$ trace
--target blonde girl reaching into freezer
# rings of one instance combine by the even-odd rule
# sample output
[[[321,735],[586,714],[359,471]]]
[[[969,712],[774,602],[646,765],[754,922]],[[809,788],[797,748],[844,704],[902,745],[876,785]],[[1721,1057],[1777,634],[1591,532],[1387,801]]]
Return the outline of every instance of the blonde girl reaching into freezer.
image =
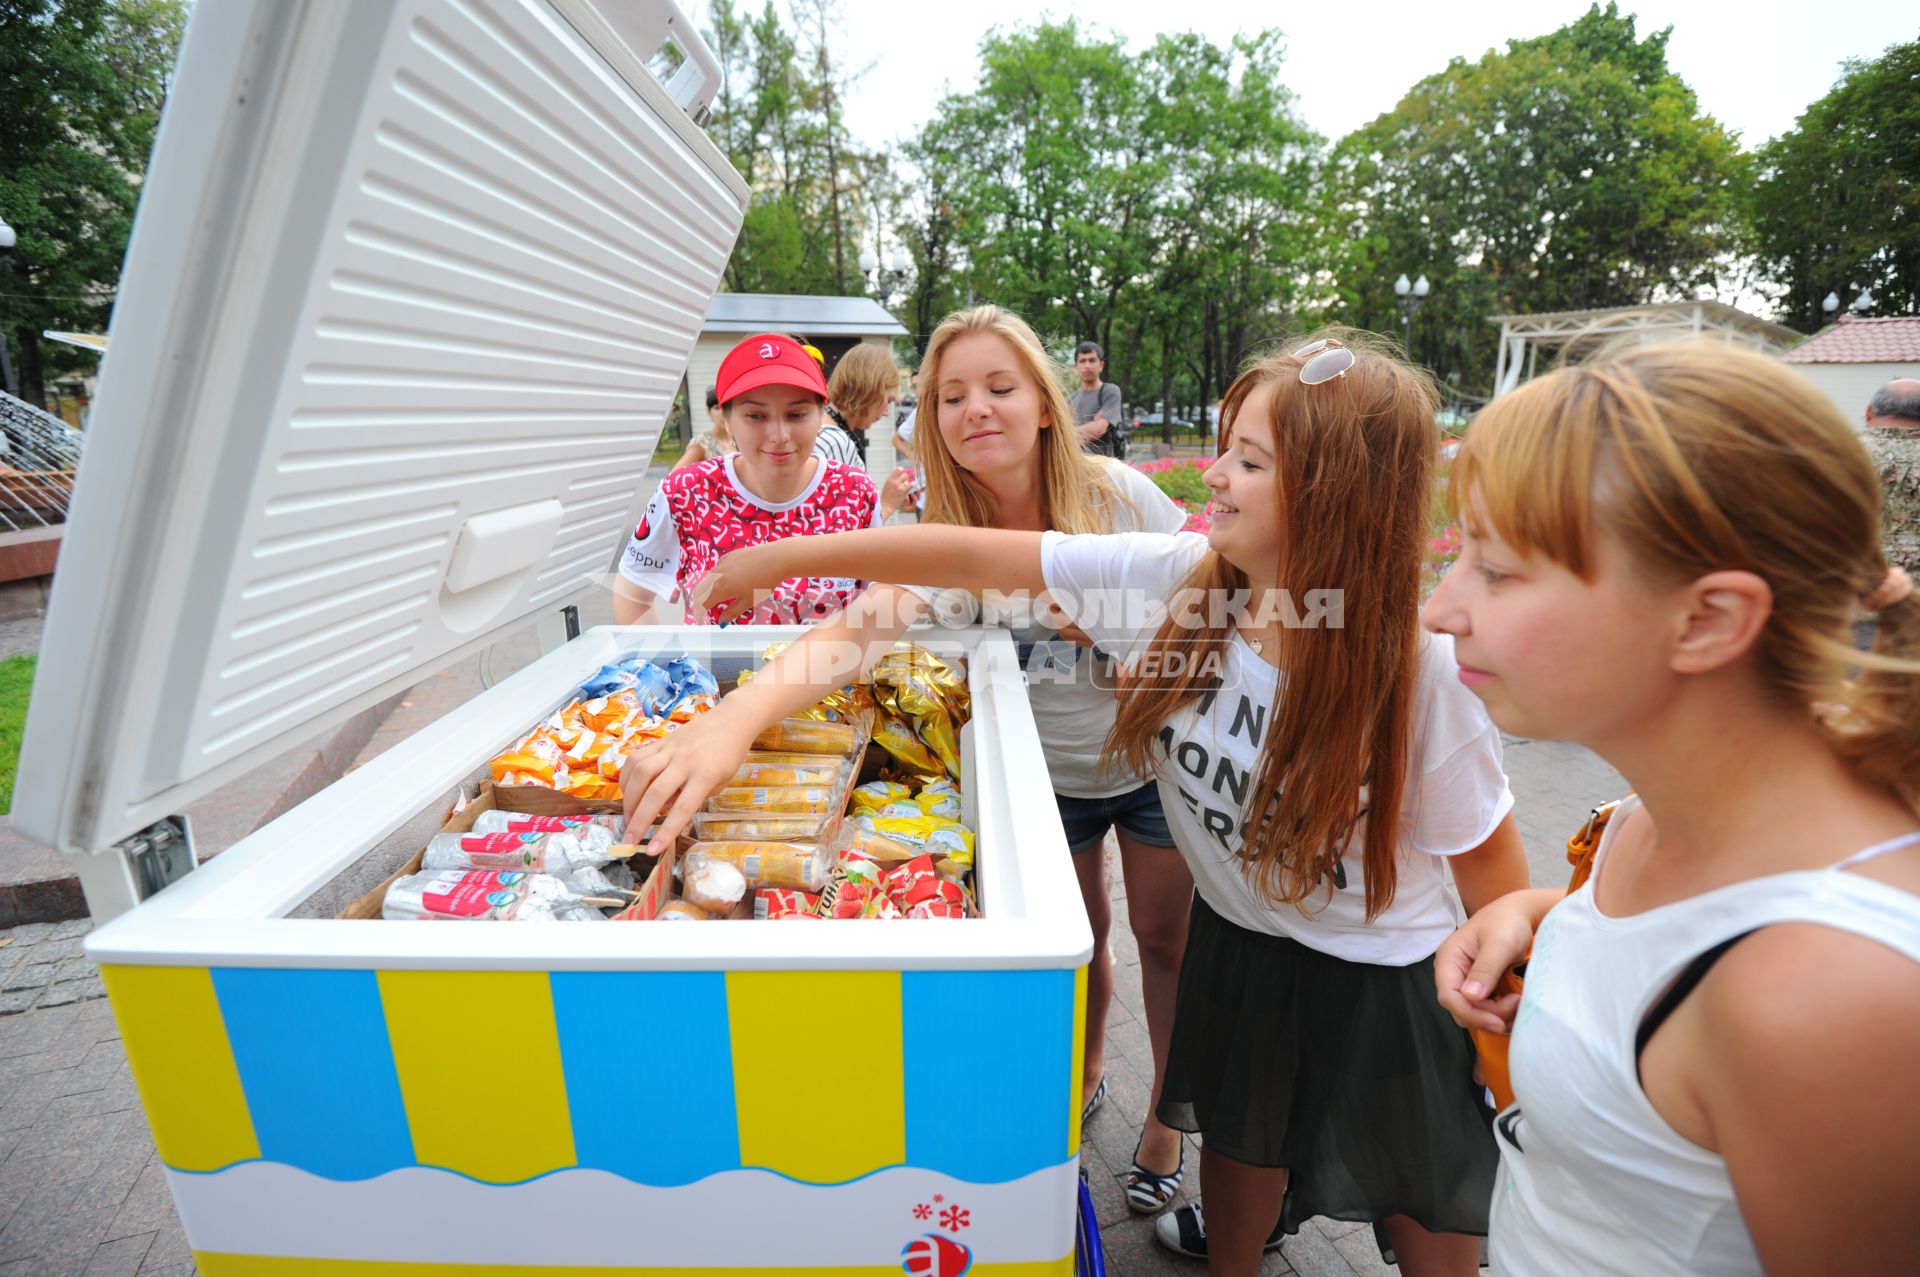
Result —
[[[1012,628],[1030,678],[1029,697],[1096,944],[1088,982],[1083,1121],[1104,1101],[1104,1026],[1112,991],[1112,963],[1106,940],[1112,920],[1102,852],[1106,834],[1115,834],[1141,968],[1146,1017],[1157,1073],[1166,1052],[1192,882],[1162,813],[1158,788],[1141,768],[1104,768],[1099,750],[1118,711],[1108,659],[1070,640],[1026,608],[987,609],[965,592],[877,584],[840,618],[822,625],[763,675],[724,700],[719,710],[632,759],[624,785],[629,809],[646,817],[666,808],[665,838],[731,773],[759,730],[813,703],[874,661],[917,619],[936,611],[949,621],[977,619]],[[917,443],[926,490],[922,520],[929,524],[1069,533],[1165,531],[1181,527],[1186,516],[1142,474],[1120,463],[1084,454],[1071,427],[1060,375],[1025,322],[997,307],[981,306],[950,315],[931,336],[921,367]],[[1179,1134],[1149,1115],[1124,1191],[1130,1206],[1144,1214],[1167,1206],[1183,1182],[1184,1160]],[[891,358],[875,354],[870,400],[884,399],[881,382],[893,375]],[[910,562],[891,581],[917,580]]]

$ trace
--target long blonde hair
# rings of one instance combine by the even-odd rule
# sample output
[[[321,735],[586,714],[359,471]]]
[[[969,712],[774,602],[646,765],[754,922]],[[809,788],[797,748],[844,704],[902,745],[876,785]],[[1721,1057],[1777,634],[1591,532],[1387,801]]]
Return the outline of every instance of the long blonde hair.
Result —
[[[1920,788],[1920,600],[1911,596],[1882,610],[1873,653],[1856,651],[1850,633],[1864,597],[1881,585],[1888,571],[1881,531],[1882,488],[1860,439],[1823,391],[1791,368],[1758,354],[1703,342],[1637,348],[1546,375],[1493,402],[1478,416],[1453,466],[1449,502],[1521,552],[1542,556],[1589,580],[1595,570],[1594,533],[1600,525],[1621,541],[1636,568],[1661,582],[1683,583],[1717,570],[1747,570],[1767,581],[1774,599],[1757,647],[1763,677],[1773,694],[1824,726],[1836,750],[1862,774],[1914,807]]]
[[[1282,676],[1244,810],[1243,870],[1266,900],[1303,907],[1325,881],[1337,881],[1346,847],[1363,813],[1366,917],[1377,917],[1394,898],[1421,645],[1417,618],[1437,439],[1437,396],[1430,378],[1389,355],[1364,333],[1338,329],[1314,334],[1252,365],[1230,386],[1221,406],[1221,448],[1228,447],[1236,420],[1256,388],[1271,387],[1276,481],[1282,504],[1276,583],[1295,601],[1316,590],[1343,591],[1339,626],[1282,627],[1278,663]],[[1165,763],[1154,751],[1164,724],[1182,707],[1216,690],[1233,619],[1208,602],[1247,594],[1248,577],[1218,553],[1209,552],[1189,576],[1143,658],[1106,743],[1104,759],[1138,773]],[[1320,385],[1301,384],[1299,345],[1333,335],[1356,352],[1347,374]]]
[[[915,418],[914,451],[927,486],[921,521],[975,527],[993,527],[996,513],[992,496],[974,477],[955,462],[939,430],[937,418],[939,366],[948,346],[958,338],[985,333],[1003,338],[1040,394],[1044,426],[1038,440],[1042,512],[1047,528],[1067,533],[1112,532],[1116,507],[1126,499],[1099,459],[1081,449],[1063,387],[1065,371],[1048,357],[1030,326],[1013,314],[992,305],[982,305],[950,314],[931,335],[920,369],[921,392]]]

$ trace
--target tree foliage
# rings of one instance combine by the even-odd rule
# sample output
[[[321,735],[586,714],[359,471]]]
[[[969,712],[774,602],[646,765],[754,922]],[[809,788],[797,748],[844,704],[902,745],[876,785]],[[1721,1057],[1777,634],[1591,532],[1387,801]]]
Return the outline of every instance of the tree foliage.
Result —
[[[95,330],[106,326],[144,171],[184,23],[181,0],[0,0],[0,210],[0,216],[17,232],[17,248],[0,263],[0,328],[11,341],[22,395],[43,403],[45,370],[39,335],[46,328]]]
[[[1385,331],[1401,326],[1392,280],[1426,274],[1434,293],[1413,325],[1413,354],[1470,392],[1488,392],[1497,332],[1485,322],[1488,315],[1611,307],[1695,296],[1716,286],[1739,242],[1737,190],[1749,167],[1734,136],[1700,109],[1692,91],[1666,64],[1667,30],[1638,37],[1634,21],[1610,3],[1543,37],[1516,41],[1471,63],[1460,58],[1414,87],[1393,110],[1340,142],[1331,157],[1324,193],[1328,259],[1340,319]]]
[[[1826,322],[1820,302],[1830,292],[1838,293],[1841,307],[1850,305],[1859,288],[1871,288],[1876,314],[1905,315],[1920,311],[1920,41],[1892,46],[1877,60],[1848,62],[1840,82],[1798,118],[1795,127],[1758,151],[1759,178],[1751,191],[1750,210],[1754,247],[1765,271],[1784,287],[1783,322],[1809,332]]]
[[[1284,78],[1284,45],[1274,30],[1217,45],[1195,34],[1168,34],[1139,49],[1074,19],[992,31],[982,42],[972,90],[947,97],[897,157],[828,147],[836,81],[817,48],[810,63],[774,8],[745,23],[723,1],[717,11],[722,60],[736,70],[715,127],[757,192],[729,286],[850,293],[863,283],[833,266],[832,208],[869,234],[876,224],[909,248],[914,264],[898,310],[917,347],[946,312],[974,301],[994,301],[1024,316],[1061,352],[1080,339],[1101,341],[1131,404],[1192,417],[1265,342],[1327,319],[1394,334],[1407,331],[1392,281],[1427,275],[1433,291],[1410,325],[1412,353],[1468,402],[1491,392],[1499,314],[1589,309],[1774,289],[1788,293],[1786,320],[1812,328],[1827,290],[1871,285],[1880,314],[1914,310],[1920,254],[1915,174],[1920,105],[1920,45],[1900,45],[1872,63],[1849,64],[1847,77],[1784,138],[1748,154],[1667,64],[1668,29],[1645,33],[1613,3],[1597,4],[1568,25],[1444,67],[1412,87],[1395,108],[1330,147],[1300,123]],[[814,30],[821,0],[803,0],[792,29]]]
[[[912,299],[914,328],[923,338],[936,295],[965,300],[931,275],[941,267],[961,271],[967,296],[1008,306],[1064,347],[1078,340],[1098,340],[1109,352],[1109,374],[1139,399],[1173,399],[1176,380],[1189,395],[1217,396],[1252,332],[1266,330],[1289,299],[1311,182],[1314,139],[1298,121],[1278,74],[1283,52],[1276,34],[1239,38],[1223,49],[1195,35],[1164,36],[1136,54],[1118,40],[1094,37],[1072,20],[990,35],[983,43],[977,89],[945,99],[909,151],[938,200],[928,202],[907,232],[923,271]]]
[[[861,292],[865,284],[857,267],[876,157],[853,143],[845,127],[841,103],[850,78],[835,63],[829,38],[838,22],[832,0],[803,0],[788,21],[770,0],[755,14],[738,7],[733,0],[715,0],[707,41],[723,70],[709,125],[712,138],[750,185],[752,194],[741,235],[722,282],[730,291],[837,295]]]

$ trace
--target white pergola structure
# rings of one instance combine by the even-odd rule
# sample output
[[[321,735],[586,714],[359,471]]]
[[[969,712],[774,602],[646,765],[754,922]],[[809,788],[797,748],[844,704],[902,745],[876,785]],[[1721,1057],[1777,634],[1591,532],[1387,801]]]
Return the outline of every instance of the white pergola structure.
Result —
[[[1488,322],[1502,326],[1494,386],[1495,398],[1534,376],[1543,349],[1551,362],[1574,363],[1618,342],[1643,345],[1687,337],[1705,337],[1771,354],[1780,353],[1803,339],[1803,334],[1717,301],[1705,300],[1589,310],[1489,317]]]

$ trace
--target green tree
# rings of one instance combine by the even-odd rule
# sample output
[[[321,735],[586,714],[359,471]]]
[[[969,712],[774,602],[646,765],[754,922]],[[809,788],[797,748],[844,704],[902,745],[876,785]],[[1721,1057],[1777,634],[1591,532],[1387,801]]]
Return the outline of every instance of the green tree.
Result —
[[[970,293],[1018,312],[1044,334],[1110,340],[1119,296],[1147,267],[1147,209],[1166,166],[1148,152],[1138,123],[1144,100],[1137,66],[1119,42],[1090,39],[1073,20],[1009,32],[996,31],[982,41],[979,86],[973,93],[947,97],[910,150],[959,238],[948,250],[965,261]]]
[[[1690,297],[1715,286],[1740,238],[1737,189],[1749,167],[1733,135],[1699,108],[1694,93],[1666,64],[1668,29],[1638,37],[1633,20],[1610,3],[1543,37],[1516,41],[1471,63],[1460,58],[1414,87],[1395,108],[1336,146],[1324,195],[1323,236],[1336,316],[1363,327],[1397,331],[1401,319],[1391,283],[1399,274],[1429,276],[1434,292],[1413,326],[1411,354],[1472,393],[1489,393],[1497,334],[1484,320],[1491,314],[1599,308]]]
[[[1312,242],[1310,204],[1321,141],[1293,116],[1292,95],[1281,82],[1282,43],[1272,31],[1217,46],[1196,35],[1163,36],[1140,59],[1149,102],[1141,122],[1147,151],[1162,158],[1164,173],[1149,211],[1148,233],[1155,250],[1145,275],[1132,295],[1130,345],[1156,338],[1157,399],[1171,408],[1181,389],[1194,408],[1220,398],[1249,351],[1280,333],[1295,299],[1302,260]],[[1171,409],[1163,419],[1163,440],[1171,443]]]
[[[836,67],[828,40],[837,23],[831,0],[811,0],[800,15],[805,31],[792,28],[769,0],[756,15],[738,9],[733,0],[715,0],[707,40],[723,70],[709,126],[711,136],[750,185],[751,202],[722,283],[730,291],[823,294],[859,292],[857,260],[861,232],[869,217],[865,192],[876,158],[853,143],[845,127],[840,101],[848,84]]]
[[[0,265],[0,333],[11,339],[21,394],[42,404],[47,367],[38,335],[44,328],[104,328],[121,268],[144,171],[184,24],[185,9],[180,0],[0,0],[0,212],[19,237],[15,250]]]
[[[907,231],[921,271],[909,307],[921,332],[944,304],[974,297],[1007,305],[1063,348],[1078,339],[1097,340],[1108,350],[1110,376],[1140,400],[1198,403],[1218,396],[1249,344],[1276,331],[1312,232],[1307,211],[1318,141],[1298,121],[1280,77],[1282,49],[1277,33],[1238,38],[1223,48],[1192,34],[1163,37],[1137,54],[1070,21],[993,34],[983,41],[977,89],[945,99],[908,151],[932,192]],[[942,281],[947,270],[958,270],[964,286]]]
[[[1756,256],[1775,281],[1785,287],[1782,321],[1809,332],[1826,322],[1821,302],[1828,292],[1839,292],[1842,306],[1850,304],[1853,288],[1870,287],[1877,314],[1904,315],[1920,310],[1920,41],[1892,46],[1878,59],[1849,61],[1836,87],[1801,114],[1794,128],[1758,150],[1759,178],[1752,188],[1750,211]]]

